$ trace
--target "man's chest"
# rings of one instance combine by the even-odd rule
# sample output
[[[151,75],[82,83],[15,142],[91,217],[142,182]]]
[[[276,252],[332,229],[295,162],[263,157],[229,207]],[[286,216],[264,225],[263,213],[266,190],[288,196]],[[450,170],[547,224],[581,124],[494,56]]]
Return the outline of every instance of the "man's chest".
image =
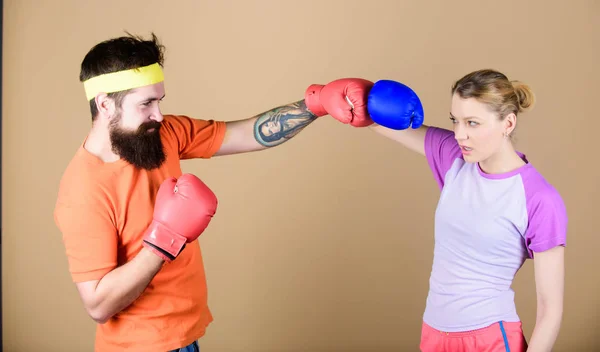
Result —
[[[141,244],[143,234],[152,221],[156,197],[159,189],[164,180],[170,177],[178,177],[182,174],[180,168],[166,167],[169,165],[165,165],[160,168],[148,171],[147,170],[127,169],[120,174],[116,176],[116,182],[113,189],[114,195],[111,199],[114,199],[113,209],[115,210],[114,219],[120,241],[120,245],[126,247],[132,245]]]

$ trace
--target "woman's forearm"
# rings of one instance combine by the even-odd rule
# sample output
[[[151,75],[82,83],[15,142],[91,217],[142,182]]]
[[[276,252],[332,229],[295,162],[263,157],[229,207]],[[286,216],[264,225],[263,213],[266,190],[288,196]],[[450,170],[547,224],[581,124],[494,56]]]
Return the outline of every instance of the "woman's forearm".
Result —
[[[559,333],[562,319],[562,312],[557,309],[552,310],[547,310],[539,313],[536,322],[534,329],[529,342],[528,352],[547,352],[552,351],[554,345]]]

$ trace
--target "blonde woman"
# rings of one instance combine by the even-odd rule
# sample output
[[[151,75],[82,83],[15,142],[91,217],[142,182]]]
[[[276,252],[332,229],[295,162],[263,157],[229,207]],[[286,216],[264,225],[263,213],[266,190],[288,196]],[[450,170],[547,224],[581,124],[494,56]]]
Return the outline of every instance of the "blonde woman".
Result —
[[[534,103],[534,94],[527,84],[510,80],[501,72],[487,69],[472,72],[459,79],[451,88],[452,97],[449,116],[450,129],[422,125],[422,108],[414,91],[398,82],[378,81],[369,93],[368,111],[375,123],[370,126],[372,130],[403,145],[425,157],[441,192],[435,215],[435,235],[434,256],[423,321],[420,351],[471,351],[551,351],[561,324],[563,306],[564,260],[568,219],[564,203],[558,191],[544,178],[523,153],[515,150],[512,139],[521,112],[531,109]],[[513,279],[527,258],[534,260],[535,281],[537,292],[537,319],[528,346],[514,302]]]

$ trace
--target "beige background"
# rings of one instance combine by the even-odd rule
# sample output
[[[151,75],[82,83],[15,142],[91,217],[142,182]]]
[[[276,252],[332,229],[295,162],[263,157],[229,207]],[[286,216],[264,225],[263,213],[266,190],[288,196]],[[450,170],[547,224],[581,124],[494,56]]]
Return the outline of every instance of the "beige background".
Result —
[[[52,216],[58,182],[65,167],[91,125],[82,87],[78,81],[79,65],[86,52],[99,41],[128,32],[146,35],[155,30],[167,47],[165,113],[183,113],[202,118],[238,120],[303,97],[304,90],[310,83],[324,83],[343,77],[399,80],[413,87],[423,99],[428,124],[448,127],[449,89],[454,80],[471,70],[492,67],[531,85],[539,100],[535,109],[520,120],[517,145],[564,197],[570,217],[565,315],[556,351],[599,351],[600,297],[598,214],[598,87],[599,1],[593,0],[555,1],[385,1],[379,0],[241,1],[90,1],[10,0],[4,2],[3,131],[2,266],[4,351],[92,351],[95,324],[87,317],[68,274],[64,249]],[[434,212],[439,192],[424,159],[367,130],[347,127],[326,116],[284,146],[258,153],[185,162],[183,170],[201,176],[219,196],[220,209],[208,232],[201,237],[209,284],[210,304],[216,319],[201,342],[203,351],[417,351],[432,258]],[[517,304],[528,339],[535,323],[535,293],[532,262],[527,262],[514,283]]]

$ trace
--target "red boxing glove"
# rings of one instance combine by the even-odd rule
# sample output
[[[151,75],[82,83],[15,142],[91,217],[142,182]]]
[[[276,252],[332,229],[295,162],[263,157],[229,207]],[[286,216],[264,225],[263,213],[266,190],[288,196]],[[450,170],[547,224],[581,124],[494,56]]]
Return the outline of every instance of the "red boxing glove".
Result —
[[[199,237],[209,224],[216,211],[218,202],[214,193],[196,176],[189,174],[184,174],[178,180],[172,177],[164,181],[161,185],[158,192],[154,212],[153,221],[145,232],[143,245],[168,262],[174,260],[185,246]]]
[[[365,79],[353,78],[346,78],[333,81],[325,85],[314,84],[308,87],[305,93],[305,102],[309,110],[318,116],[323,116],[328,114],[339,121],[345,124],[349,124],[355,127],[365,127],[374,124],[368,113],[367,107],[368,95],[374,83]]]

